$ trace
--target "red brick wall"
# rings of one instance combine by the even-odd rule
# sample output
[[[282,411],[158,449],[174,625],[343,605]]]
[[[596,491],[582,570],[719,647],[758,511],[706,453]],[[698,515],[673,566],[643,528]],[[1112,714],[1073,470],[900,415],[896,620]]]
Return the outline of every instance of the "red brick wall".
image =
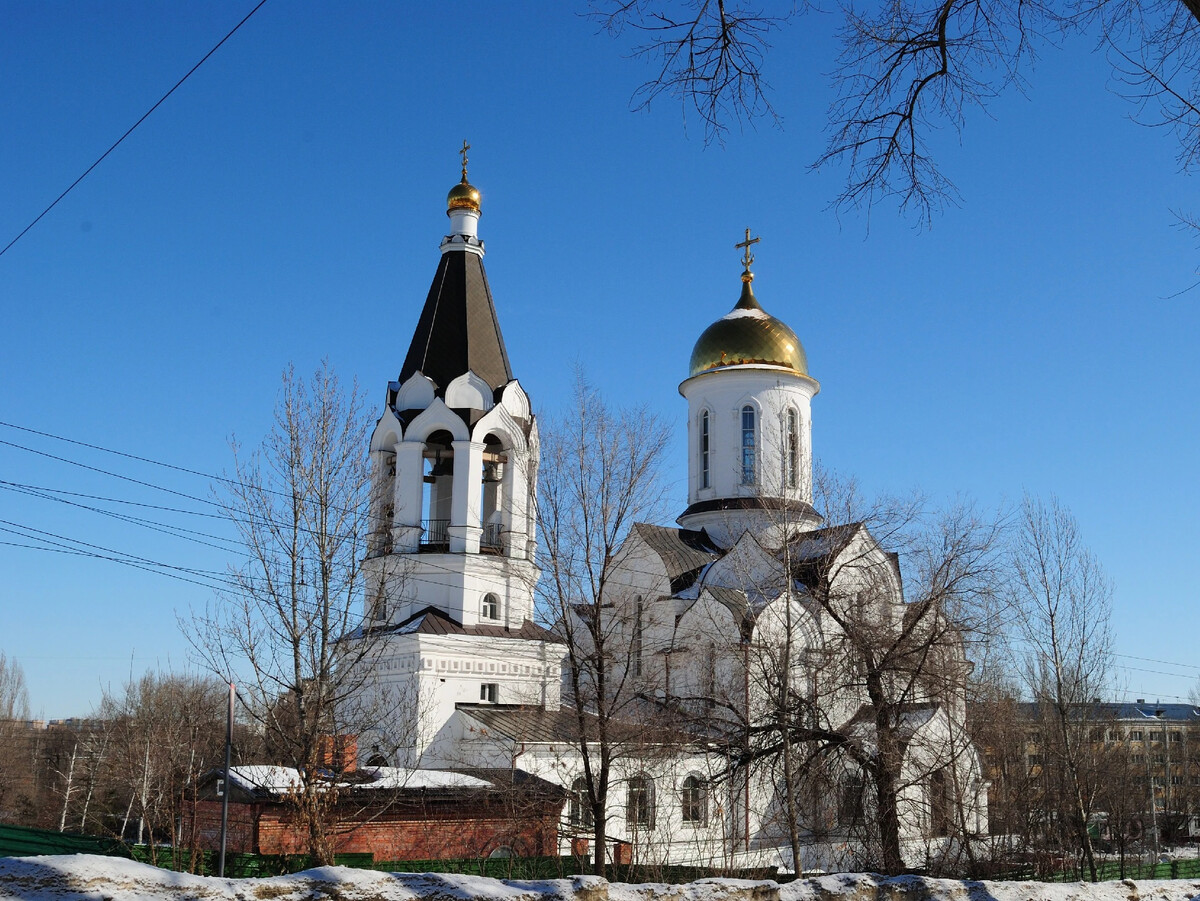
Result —
[[[502,804],[477,804],[470,808],[462,804],[440,802],[418,807],[408,805],[394,809],[343,810],[336,843],[337,853],[372,852],[376,860],[415,860],[484,857],[503,845],[519,856],[546,856],[558,854],[559,803],[540,804],[521,814],[510,812]],[[286,804],[230,804],[229,851],[254,851],[265,854],[296,854],[305,852],[306,832]],[[219,841],[220,801],[207,801],[198,803],[199,846],[215,849]]]

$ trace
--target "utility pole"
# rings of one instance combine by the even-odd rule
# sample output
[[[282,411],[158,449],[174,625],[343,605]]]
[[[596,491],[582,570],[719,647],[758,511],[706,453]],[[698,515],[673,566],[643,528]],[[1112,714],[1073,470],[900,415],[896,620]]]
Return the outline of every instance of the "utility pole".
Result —
[[[231,680],[229,687],[224,769],[222,785],[222,806],[218,871],[218,877],[224,877],[225,869],[227,834],[230,787],[230,777],[235,689],[235,685]]]

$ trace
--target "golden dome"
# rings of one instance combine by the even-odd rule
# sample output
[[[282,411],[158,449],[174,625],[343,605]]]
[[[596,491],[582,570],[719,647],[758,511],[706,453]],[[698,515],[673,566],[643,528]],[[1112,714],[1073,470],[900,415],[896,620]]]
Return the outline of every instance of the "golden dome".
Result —
[[[727,366],[744,365],[761,365],[782,367],[804,376],[808,375],[806,354],[794,331],[780,320],[766,313],[756,299],[751,288],[752,274],[747,271],[743,276],[742,295],[731,312],[708,327],[696,342],[690,361],[689,377]]]
[[[464,174],[462,181],[450,190],[447,197],[447,211],[448,215],[453,211],[459,209],[469,209],[480,213],[480,193],[475,187],[468,183]]]

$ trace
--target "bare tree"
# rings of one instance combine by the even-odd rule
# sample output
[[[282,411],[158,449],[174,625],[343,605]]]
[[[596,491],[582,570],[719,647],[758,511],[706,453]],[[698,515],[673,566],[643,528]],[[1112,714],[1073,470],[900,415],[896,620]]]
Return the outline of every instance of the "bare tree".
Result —
[[[33,762],[22,753],[25,744],[23,740],[25,729],[22,721],[29,718],[28,699],[23,670],[18,661],[10,658],[0,650],[0,821],[11,818],[10,810],[14,804],[17,786]]]
[[[195,802],[195,782],[203,772],[219,764],[224,754],[225,686],[214,679],[178,674],[149,672],[137,680],[128,682],[119,693],[104,692],[95,727],[79,731],[70,760],[78,763],[82,784],[73,800],[69,790],[64,793],[62,814],[65,823],[70,800],[85,821],[98,761],[105,764],[101,789],[116,799],[127,800],[123,822],[136,821],[135,841],[149,846],[152,863],[158,863],[164,845],[172,867],[178,869],[192,861],[183,856],[195,848],[195,837],[180,834],[179,827],[190,804]],[[122,837],[130,837],[126,825],[121,826]]]
[[[1180,141],[1180,168],[1189,172],[1200,159],[1200,6],[1199,0],[1074,0],[986,3],[981,0],[902,0],[865,7],[839,0],[841,52],[832,70],[836,96],[829,113],[829,143],[815,165],[838,163],[846,169],[846,182],[834,205],[851,208],[893,198],[923,224],[957,193],[930,150],[928,135],[947,126],[960,131],[970,109],[982,110],[1004,91],[1022,88],[1036,50],[1073,33],[1100,34],[1100,45],[1108,50],[1117,78],[1145,124],[1169,127]],[[665,93],[698,112],[710,139],[721,135],[730,123],[774,118],[765,75],[771,35],[810,4],[805,0],[768,5],[736,0],[590,0],[591,13],[610,33],[635,32],[634,54],[654,61],[653,75],[634,94],[640,106]]]
[[[1109,626],[1112,586],[1097,561],[1083,543],[1076,520],[1055,498],[1047,504],[1027,496],[1022,506],[1019,532],[1012,551],[1013,599],[1021,612],[1028,691],[1044,712],[1051,734],[1045,736],[1046,755],[1053,755],[1061,765],[1069,803],[1066,810],[1077,847],[1092,881],[1098,877],[1089,821],[1094,805],[1096,787],[1088,776],[1089,735],[1095,716],[1091,713],[1108,684],[1113,659]]]
[[[620,544],[635,522],[658,516],[663,498],[660,468],[669,433],[662,423],[645,409],[614,410],[579,375],[570,412],[557,419],[543,417],[538,498],[541,543],[538,558],[543,573],[538,590],[543,614],[567,640],[566,687],[576,715],[578,750],[582,759],[582,785],[578,792],[591,814],[583,818],[592,828],[595,873],[606,872],[608,801],[619,760],[645,751],[645,731],[636,727],[639,716],[639,669],[641,633],[637,623],[620,622],[621,609],[606,602]]]
[[[829,518],[844,525],[789,534],[774,553],[783,566],[783,584],[756,586],[765,598],[747,607],[753,618],[743,630],[746,687],[717,702],[725,728],[712,749],[730,759],[729,779],[747,779],[756,768],[792,784],[776,781],[781,814],[796,855],[800,832],[817,840],[837,833],[854,839],[858,863],[897,873],[906,867],[902,847],[906,824],[922,823],[931,845],[976,833],[978,753],[959,725],[964,717],[967,643],[984,639],[995,630],[1002,519],[981,517],[970,505],[959,505],[934,516],[917,498],[864,504],[851,484],[830,491],[827,482],[823,504]],[[906,591],[901,591],[900,552],[904,552]]]
[[[386,720],[383,697],[369,663],[379,645],[361,613],[363,589],[359,565],[371,532],[368,509],[367,421],[357,385],[345,390],[326,361],[306,383],[289,368],[284,374],[273,428],[257,451],[247,455],[235,444],[234,472],[222,500],[241,538],[249,561],[231,570],[233,586],[189,624],[193,646],[210,670],[245,687],[248,713],[259,723],[278,763],[295,768],[299,779],[294,798],[298,815],[305,828],[309,853],[319,862],[330,863],[336,842],[337,789],[328,776],[333,747],[348,736],[378,727]]]

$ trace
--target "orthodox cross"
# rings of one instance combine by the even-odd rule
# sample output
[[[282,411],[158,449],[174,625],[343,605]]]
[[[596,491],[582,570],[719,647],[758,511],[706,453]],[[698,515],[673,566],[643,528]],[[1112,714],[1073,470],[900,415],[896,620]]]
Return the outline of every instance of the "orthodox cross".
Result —
[[[748,271],[750,266],[754,261],[754,257],[750,251],[750,246],[758,242],[762,239],[759,237],[750,238],[750,228],[745,228],[745,241],[735,244],[735,248],[744,249],[742,260],[745,270]]]
[[[467,167],[468,159],[467,152],[470,148],[470,146],[464,138],[462,149],[459,152],[462,158],[462,178],[465,183],[467,179]]]

